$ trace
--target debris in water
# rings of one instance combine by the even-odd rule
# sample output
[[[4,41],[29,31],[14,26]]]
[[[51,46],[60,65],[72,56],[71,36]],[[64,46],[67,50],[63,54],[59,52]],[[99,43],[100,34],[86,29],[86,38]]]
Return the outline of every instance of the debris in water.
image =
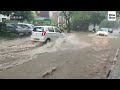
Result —
[[[42,75],[42,78],[44,78],[49,75],[51,75],[55,70],[56,72],[56,67],[54,67],[52,68],[46,72]]]

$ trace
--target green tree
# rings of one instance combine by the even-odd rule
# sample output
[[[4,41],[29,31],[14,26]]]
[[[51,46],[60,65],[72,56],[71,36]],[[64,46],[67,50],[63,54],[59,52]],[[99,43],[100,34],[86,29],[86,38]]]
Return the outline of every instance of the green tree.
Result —
[[[30,11],[0,11],[0,15],[1,14],[9,16],[11,15],[14,16],[21,16],[23,18],[17,20],[21,21],[25,21],[23,20],[31,21],[36,17],[35,13]],[[2,26],[1,28],[2,24],[1,22],[0,29],[2,28]]]
[[[101,22],[102,21],[107,17],[104,15],[107,15],[106,12],[102,11],[101,12],[99,11],[93,11],[91,12],[90,23],[94,25],[95,28],[96,23],[98,26]]]
[[[71,21],[72,19],[72,23],[73,31],[74,29],[77,30],[87,30],[87,29],[89,25],[90,19],[90,15],[88,11],[74,11],[72,17]]]
[[[0,11],[1,14],[9,16],[10,14],[14,13],[13,17],[14,16],[21,16],[23,18],[20,20],[25,20],[25,19],[29,21],[33,20],[36,16],[35,12],[33,11]]]
[[[71,30],[71,24],[70,20],[72,16],[72,13],[74,12],[70,11],[63,11],[62,10],[61,15],[65,17],[66,23],[66,24],[68,31],[67,30],[68,34]]]
[[[0,14],[7,15],[8,16],[13,12],[15,11],[0,11]]]
[[[101,11],[74,11],[72,16],[72,20],[73,28],[75,28],[84,30],[88,30],[89,23],[90,24],[94,24],[94,27],[97,23],[99,25],[104,18],[105,20],[106,15],[105,17],[106,13],[107,12]],[[79,26],[78,28],[76,27]]]
[[[116,11],[116,16],[119,17],[120,17],[120,11]]]
[[[120,25],[118,20],[116,21],[109,21],[106,19],[105,19],[101,22],[100,27],[113,28],[118,28],[119,26]]]
[[[29,21],[33,20],[35,16],[34,17],[33,12],[29,11],[15,11],[14,14],[14,16],[21,16],[23,18],[20,20],[25,20]]]
[[[31,11],[32,17],[35,18],[37,17],[36,11]]]

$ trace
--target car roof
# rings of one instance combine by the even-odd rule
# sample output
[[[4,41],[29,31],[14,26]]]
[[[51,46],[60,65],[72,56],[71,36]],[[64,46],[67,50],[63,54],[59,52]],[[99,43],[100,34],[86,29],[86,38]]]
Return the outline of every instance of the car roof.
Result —
[[[107,28],[99,28],[102,29],[109,29]]]
[[[37,27],[41,27],[45,28],[48,27],[46,28],[51,27],[56,27],[54,26],[34,26]]]
[[[33,25],[34,24],[22,23],[16,23],[19,24],[29,25]]]

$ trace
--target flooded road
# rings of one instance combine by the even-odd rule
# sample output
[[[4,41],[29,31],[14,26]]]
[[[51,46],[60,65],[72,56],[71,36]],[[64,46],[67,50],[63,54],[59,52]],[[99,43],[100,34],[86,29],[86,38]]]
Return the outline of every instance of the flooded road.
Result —
[[[69,50],[73,49],[77,49],[86,47],[90,46],[90,44],[82,41],[83,42],[79,42],[79,39],[76,39],[76,38],[75,34],[71,34],[73,35],[68,35],[65,39],[61,39],[63,38],[57,40],[57,41],[49,43],[49,44],[42,46],[40,46],[38,47],[39,42],[34,42],[30,41],[30,38],[27,38],[14,40],[1,42],[0,47],[0,70],[1,70],[15,66],[23,63],[33,59],[35,57],[39,54],[41,53],[54,52],[62,50],[66,50],[69,49]]]
[[[35,43],[31,42],[29,37],[15,40],[8,41],[4,41],[4,40],[0,42],[0,70],[1,70],[0,74],[0,78],[35,78],[39,79],[42,77],[43,73],[47,72],[50,68],[54,67],[58,68],[57,69],[54,74],[51,75],[43,78],[50,78],[54,79],[61,78],[63,79],[68,78],[66,79],[73,78],[105,78],[107,71],[114,56],[116,49],[116,48],[120,46],[120,45],[116,43],[119,42],[120,38],[114,38],[115,36],[112,38],[99,36],[95,36],[94,34],[90,34],[82,32],[78,32],[80,33],[73,33],[67,34],[66,38],[62,39],[59,39],[54,42],[52,42],[43,46],[39,46],[39,43]]]

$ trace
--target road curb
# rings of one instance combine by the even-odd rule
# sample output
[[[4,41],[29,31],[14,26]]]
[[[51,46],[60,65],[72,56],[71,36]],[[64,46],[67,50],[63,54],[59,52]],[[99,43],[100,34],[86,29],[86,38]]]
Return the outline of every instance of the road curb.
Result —
[[[118,55],[120,48],[118,48],[116,52],[115,56],[112,62],[112,64],[110,68],[110,69],[107,74],[106,79],[113,79],[110,77],[113,70],[115,66],[116,62],[118,59]]]

